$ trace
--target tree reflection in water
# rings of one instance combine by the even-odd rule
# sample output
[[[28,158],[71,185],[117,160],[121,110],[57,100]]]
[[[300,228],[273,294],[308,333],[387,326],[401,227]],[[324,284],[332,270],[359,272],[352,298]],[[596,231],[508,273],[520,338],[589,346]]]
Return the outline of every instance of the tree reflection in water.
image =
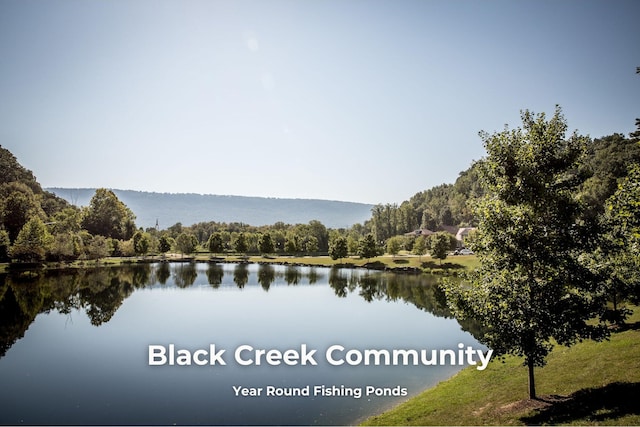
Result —
[[[0,358],[4,355],[15,342],[20,339],[38,314],[53,311],[68,315],[74,310],[84,310],[92,325],[98,326],[109,321],[125,300],[137,289],[159,284],[164,285],[173,283],[177,288],[189,288],[197,282],[200,273],[196,263],[159,263],[78,269],[41,271],[37,274],[0,274]],[[402,300],[439,317],[452,317],[443,294],[438,285],[438,277],[422,274],[399,274],[348,269],[286,266],[235,264],[232,271],[232,281],[241,290],[249,283],[251,274],[256,274],[256,281],[250,282],[261,286],[267,292],[275,282],[290,285],[315,284],[328,274],[327,281],[337,297],[343,298],[355,293],[367,301],[384,300],[391,301]],[[207,282],[214,290],[225,285],[225,265],[210,263],[204,273]],[[464,328],[478,338],[482,335],[477,325],[470,321],[459,322]]]

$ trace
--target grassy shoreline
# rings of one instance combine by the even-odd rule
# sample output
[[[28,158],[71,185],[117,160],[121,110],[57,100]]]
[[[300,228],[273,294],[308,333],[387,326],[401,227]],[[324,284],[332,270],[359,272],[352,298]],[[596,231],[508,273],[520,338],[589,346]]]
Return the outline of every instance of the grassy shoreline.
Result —
[[[469,270],[475,268],[479,265],[476,257],[472,255],[448,257],[442,264],[426,255],[421,257],[405,254],[394,256],[385,255],[367,259],[356,257],[350,257],[334,260],[327,256],[249,256],[235,255],[215,256],[209,253],[184,256],[178,254],[168,254],[164,256],[129,257],[108,257],[98,261],[92,260],[65,262],[45,262],[36,266],[40,269],[93,268],[99,266],[113,266],[166,261],[173,262],[208,262],[231,263],[251,263],[326,267],[365,268],[375,270],[383,270],[399,272],[428,273],[450,275],[455,275],[460,271]],[[1,263],[0,268],[0,274],[9,271],[12,265],[19,266],[20,264]]]
[[[640,406],[636,403],[640,390],[640,307],[633,307],[635,313],[628,322],[629,328],[614,332],[608,341],[598,342],[586,341],[570,347],[556,346],[548,358],[548,364],[542,368],[536,368],[536,384],[540,398],[536,400],[529,400],[527,393],[527,374],[521,358],[511,357],[492,360],[485,371],[478,371],[473,367],[466,368],[448,380],[442,382],[390,410],[364,420],[363,425],[533,425],[548,424],[609,425],[640,425]]]

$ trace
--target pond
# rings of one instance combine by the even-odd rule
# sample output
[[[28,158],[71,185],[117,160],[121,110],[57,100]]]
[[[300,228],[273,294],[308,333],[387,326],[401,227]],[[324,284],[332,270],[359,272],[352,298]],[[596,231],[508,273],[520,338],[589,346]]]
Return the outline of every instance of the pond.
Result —
[[[456,355],[468,348],[487,350],[448,313],[434,277],[358,270],[247,264],[163,263],[66,271],[46,271],[34,277],[0,275],[0,424],[186,424],[335,425],[352,424],[394,405],[447,378],[468,364],[469,360],[446,358],[436,365],[410,357],[424,350],[449,350]]]

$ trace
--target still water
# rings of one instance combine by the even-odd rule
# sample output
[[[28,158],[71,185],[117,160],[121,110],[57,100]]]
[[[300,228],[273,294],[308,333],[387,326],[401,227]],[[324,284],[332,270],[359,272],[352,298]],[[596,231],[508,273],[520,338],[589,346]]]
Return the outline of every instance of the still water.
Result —
[[[37,278],[0,276],[0,424],[231,424],[326,425],[352,424],[398,403],[459,371],[463,366],[435,366],[331,365],[325,358],[326,349],[338,344],[346,350],[333,355],[344,356],[348,350],[383,349],[458,349],[459,344],[485,349],[446,311],[434,277],[324,268],[256,265],[166,263],[74,271],[41,273]],[[149,345],[170,346],[192,352],[214,345],[226,364],[149,366]],[[253,352],[242,352],[242,360],[253,360],[254,364],[243,366],[234,359],[234,351],[243,344],[255,349],[286,351],[316,350],[313,364],[299,365],[291,355],[288,364],[274,356],[270,365],[264,355],[257,366]],[[362,391],[362,395],[314,396],[315,386],[343,390]],[[407,396],[365,396],[366,387],[406,390]],[[268,386],[284,390],[311,390],[310,396],[265,396]],[[242,387],[255,394],[261,388],[261,396],[243,396],[233,389]]]

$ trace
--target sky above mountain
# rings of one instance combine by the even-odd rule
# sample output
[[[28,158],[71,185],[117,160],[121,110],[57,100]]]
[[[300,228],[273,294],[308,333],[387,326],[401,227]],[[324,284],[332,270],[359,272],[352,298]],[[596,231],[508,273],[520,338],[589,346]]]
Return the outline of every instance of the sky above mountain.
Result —
[[[43,187],[103,187],[149,191],[339,200],[372,203],[399,202],[424,189],[455,180],[459,173],[485,154],[478,131],[493,132],[520,125],[521,109],[552,115],[556,104],[562,107],[570,129],[593,137],[631,132],[640,113],[640,77],[634,73],[640,62],[640,2],[611,0],[519,1],[302,0],[298,1],[92,0],[0,0],[0,143],[37,176]]]

